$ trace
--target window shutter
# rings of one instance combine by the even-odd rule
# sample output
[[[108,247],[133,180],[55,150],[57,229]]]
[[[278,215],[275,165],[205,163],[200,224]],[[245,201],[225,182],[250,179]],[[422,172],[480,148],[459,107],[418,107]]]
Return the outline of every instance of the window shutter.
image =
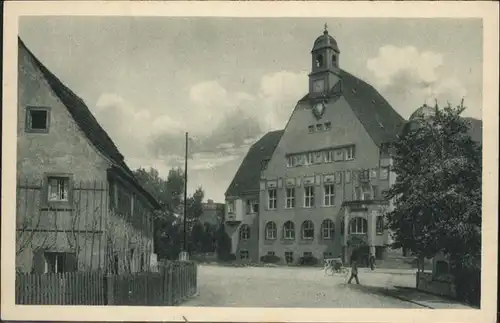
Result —
[[[39,274],[43,274],[45,271],[45,263],[44,250],[40,248],[33,251],[33,264],[32,268],[33,272]]]
[[[66,253],[65,256],[65,265],[64,267],[66,272],[76,272],[78,268],[78,262],[77,257],[75,253]]]

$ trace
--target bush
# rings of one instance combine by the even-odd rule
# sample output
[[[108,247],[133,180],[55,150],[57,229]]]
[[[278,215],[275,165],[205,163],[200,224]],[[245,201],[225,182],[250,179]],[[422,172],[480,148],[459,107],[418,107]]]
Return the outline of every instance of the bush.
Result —
[[[267,264],[271,263],[272,264],[279,262],[281,259],[281,258],[275,255],[269,255],[269,254],[260,257],[260,261]]]
[[[304,256],[299,258],[299,265],[304,266],[314,266],[318,264],[318,259],[313,256]]]
[[[481,274],[480,269],[476,268],[468,268],[459,270],[455,276],[455,280],[457,296],[458,300],[464,302],[468,303],[475,306],[480,306],[481,292]]]

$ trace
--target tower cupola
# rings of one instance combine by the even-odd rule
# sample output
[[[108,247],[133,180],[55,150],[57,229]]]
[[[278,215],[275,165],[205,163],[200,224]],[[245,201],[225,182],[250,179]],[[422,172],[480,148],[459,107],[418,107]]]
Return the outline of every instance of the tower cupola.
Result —
[[[339,57],[340,51],[336,40],[328,33],[328,25],[325,23],[323,34],[316,38],[311,52],[312,60],[312,64],[311,73],[309,74],[310,84],[310,92],[311,96],[322,96],[327,95],[332,88],[339,80]]]

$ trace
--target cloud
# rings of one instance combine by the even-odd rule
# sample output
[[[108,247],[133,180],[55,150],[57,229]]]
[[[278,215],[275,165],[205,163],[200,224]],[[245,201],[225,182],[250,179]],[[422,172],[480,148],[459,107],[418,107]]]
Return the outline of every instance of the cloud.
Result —
[[[420,51],[413,46],[399,47],[392,45],[387,45],[380,48],[377,56],[367,60],[366,66],[372,74],[372,80],[380,89],[390,102],[404,117],[408,117],[412,112],[425,103],[433,104],[436,99],[441,105],[449,102],[454,105],[459,103],[462,98],[466,97],[467,92],[463,84],[453,75],[446,75],[443,68],[446,62],[444,54],[427,51]]]
[[[258,140],[265,132],[283,128],[287,121],[296,103],[307,90],[307,74],[279,71],[262,77],[254,91],[230,91],[228,86],[224,86],[217,80],[202,81],[189,87],[185,102],[178,102],[160,113],[155,114],[147,105],[135,106],[129,100],[115,93],[102,93],[97,102],[95,112],[96,117],[113,139],[132,168],[143,167],[155,167],[162,176],[166,176],[170,167],[184,167],[185,131],[189,131],[189,170],[194,172],[195,177],[207,172],[216,173],[220,167],[235,169],[239,164],[252,144]],[[234,174],[230,174],[226,180],[230,180]],[[230,183],[221,183],[224,188]]]

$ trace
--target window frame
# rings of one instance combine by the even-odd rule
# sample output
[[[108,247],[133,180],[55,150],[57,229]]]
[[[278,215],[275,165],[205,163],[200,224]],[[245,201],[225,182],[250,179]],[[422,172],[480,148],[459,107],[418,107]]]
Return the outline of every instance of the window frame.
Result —
[[[349,160],[354,160],[355,158],[355,146],[353,145],[345,148],[345,154],[344,159],[348,161]]]
[[[227,214],[234,214],[235,212],[235,200],[229,200],[225,202],[227,203],[226,204]]]
[[[73,193],[74,189],[73,180],[73,174],[69,173],[44,173],[43,201],[47,207],[56,207],[54,208],[63,207],[71,207],[73,204]],[[67,181],[67,200],[50,200],[49,195],[51,190],[50,187],[50,183],[51,179],[63,179]]]
[[[335,223],[330,219],[324,219],[321,226],[321,231],[322,239],[325,240],[333,240],[335,236]],[[329,234],[325,235],[325,233],[326,232]],[[325,225],[328,224],[328,226]]]
[[[301,239],[304,240],[314,240],[314,233],[315,235],[314,228],[314,223],[310,220],[306,220],[302,223],[301,228]],[[312,231],[312,232],[310,237],[306,237],[306,230],[308,231]],[[310,228],[306,228],[306,224],[310,224]]]
[[[277,238],[277,226],[275,222],[273,221],[269,221],[266,223],[265,230],[265,239],[268,240],[276,240]],[[271,235],[268,233],[272,233]]]
[[[385,230],[384,216],[382,215],[377,215],[376,220],[376,224],[375,226],[376,230],[376,235],[383,235]]]
[[[335,184],[328,183],[330,184],[324,184],[323,187],[324,196],[323,201],[323,206],[326,207],[331,207],[335,205]],[[327,193],[327,187],[329,187],[331,191]],[[329,199],[329,203],[325,203],[327,202],[327,198]]]
[[[250,240],[251,236],[251,229],[249,225],[245,224],[244,224],[240,226],[239,231],[239,240],[242,241],[246,241]]]
[[[364,235],[368,234],[368,220],[364,218],[358,216],[351,219],[349,225],[349,234],[355,234]],[[357,220],[358,221],[359,219],[361,229],[359,232],[359,227]],[[356,220],[356,225],[353,226],[353,223],[354,225]],[[357,230],[352,230],[354,228]]]
[[[285,251],[285,263],[288,264],[293,263],[294,261],[294,252],[292,251]]]
[[[286,240],[295,240],[295,225],[293,221],[287,220],[283,225],[283,239]],[[291,224],[291,228],[287,228],[287,224]]]
[[[277,189],[275,188],[271,188],[269,189],[268,190],[268,201],[267,206],[268,210],[276,210],[277,208]],[[273,197],[271,197],[271,192],[274,192]],[[271,204],[272,202],[272,206]]]
[[[37,133],[44,134],[49,133],[50,129],[50,125],[51,109],[50,107],[40,106],[27,106],[25,109],[25,132],[28,133]],[[45,111],[46,113],[46,128],[44,129],[33,129],[31,126],[31,111]]]
[[[250,259],[250,255],[249,251],[245,249],[243,249],[239,250],[240,261],[241,260],[248,260]],[[246,256],[244,257],[241,255],[245,254]]]
[[[313,185],[307,185],[305,186],[304,187],[304,196],[303,207],[306,208],[313,208],[315,205],[315,186]]]
[[[258,213],[258,200],[256,199],[247,199],[247,214],[256,214]],[[255,207],[257,208],[255,211],[254,208]]]
[[[295,208],[296,204],[295,202],[296,200],[296,192],[295,187],[287,187],[285,190],[285,209],[291,209]],[[292,192],[293,192],[293,196],[289,195],[289,191]],[[289,204],[290,201],[290,206]]]

